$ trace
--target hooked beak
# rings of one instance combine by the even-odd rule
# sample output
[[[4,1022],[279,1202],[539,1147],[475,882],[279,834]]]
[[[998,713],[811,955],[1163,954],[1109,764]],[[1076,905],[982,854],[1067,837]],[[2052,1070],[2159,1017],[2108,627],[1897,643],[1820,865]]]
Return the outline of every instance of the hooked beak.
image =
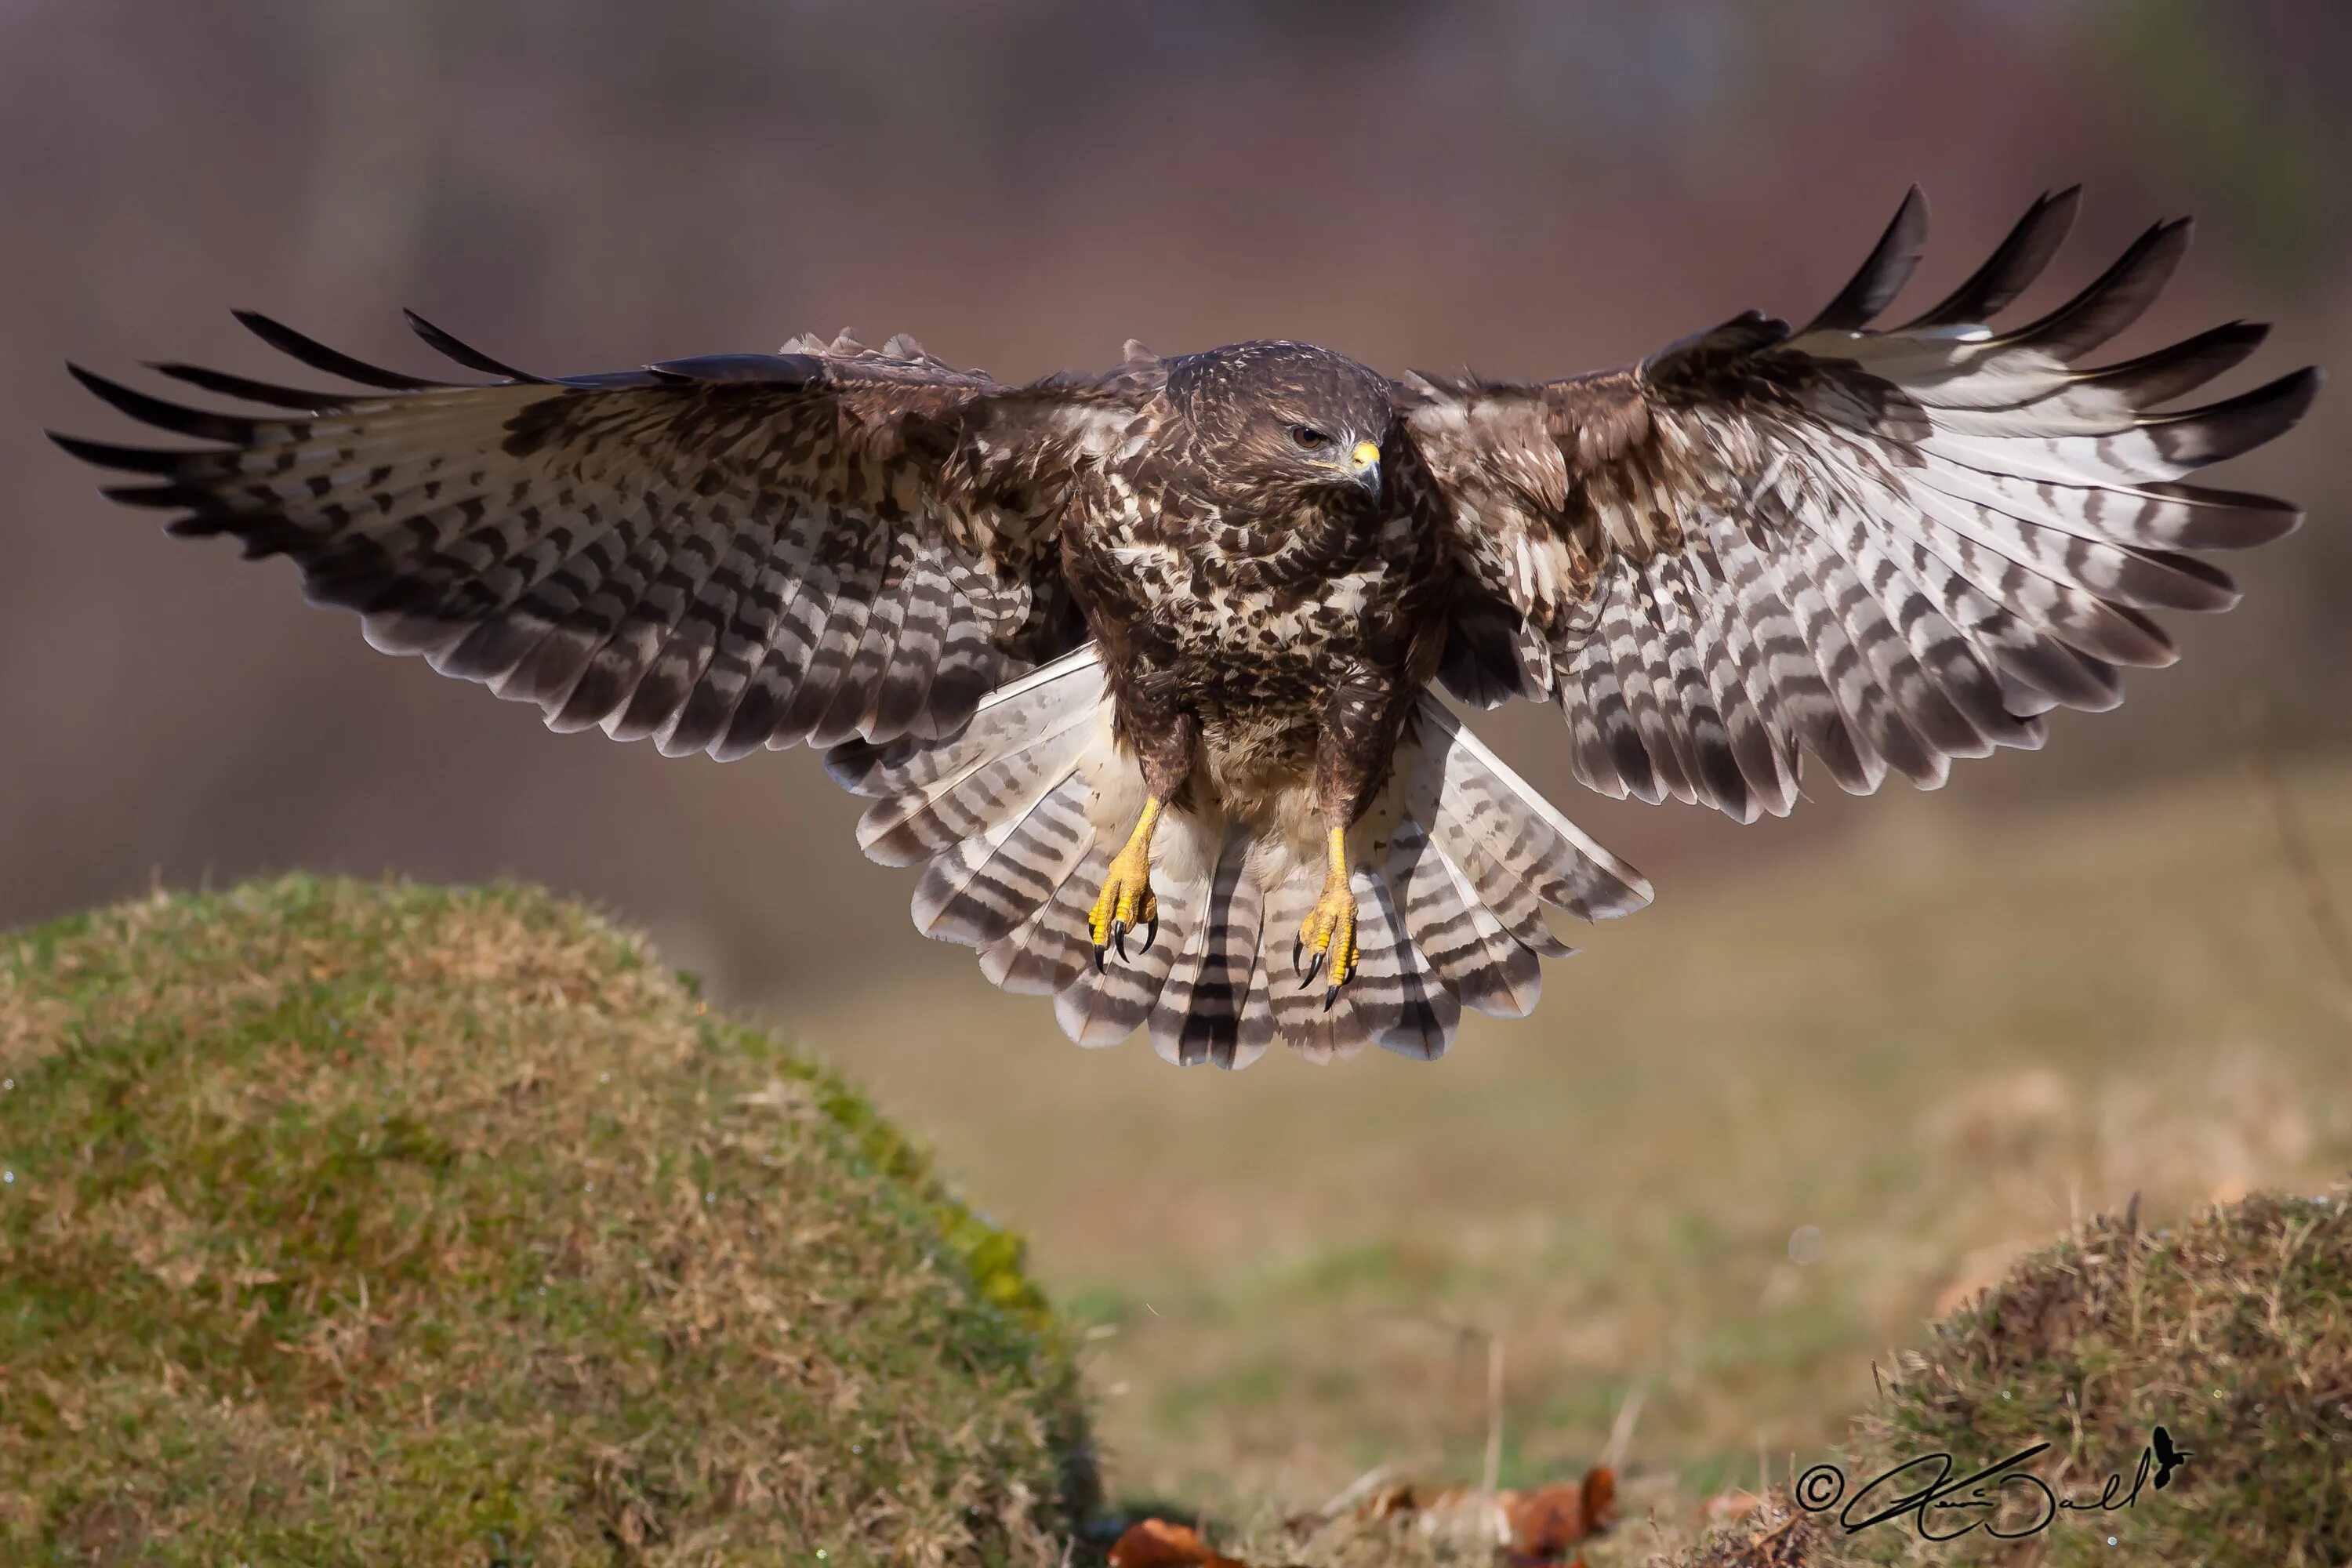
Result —
[[[1365,440],[1357,442],[1349,457],[1348,472],[1371,497],[1378,498],[1381,489],[1381,449],[1374,442]]]

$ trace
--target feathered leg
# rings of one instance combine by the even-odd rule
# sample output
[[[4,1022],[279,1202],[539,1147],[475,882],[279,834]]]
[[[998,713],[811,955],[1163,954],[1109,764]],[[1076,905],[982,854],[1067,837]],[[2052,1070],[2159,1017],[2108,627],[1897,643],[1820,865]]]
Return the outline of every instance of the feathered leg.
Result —
[[[1170,704],[1130,699],[1128,710],[1122,715],[1143,776],[1147,796],[1135,827],[1113,860],[1087,920],[1096,970],[1102,971],[1107,952],[1115,950],[1123,962],[1129,958],[1125,937],[1139,926],[1145,932],[1140,951],[1148,952],[1159,931],[1158,900],[1150,885],[1150,842],[1162,814],[1189,777],[1196,735],[1194,721]]]
[[[1350,672],[1349,678],[1335,683],[1325,701],[1318,728],[1315,764],[1316,801],[1326,832],[1327,875],[1323,889],[1301,926],[1294,953],[1294,969],[1307,953],[1300,989],[1311,986],[1319,973],[1327,979],[1323,1003],[1328,1009],[1357,970],[1359,910],[1347,858],[1347,835],[1365,811],[1384,779],[1401,729],[1405,706],[1398,681],[1386,671],[1368,667]]]

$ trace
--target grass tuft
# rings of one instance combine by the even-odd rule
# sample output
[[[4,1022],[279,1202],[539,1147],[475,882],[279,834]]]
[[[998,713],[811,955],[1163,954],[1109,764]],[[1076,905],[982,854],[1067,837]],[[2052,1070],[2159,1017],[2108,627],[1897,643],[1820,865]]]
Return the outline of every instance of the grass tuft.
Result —
[[[2149,1232],[2132,1215],[2092,1221],[2063,1242],[2035,1256],[1937,1329],[1928,1348],[1903,1358],[1897,1382],[1858,1426],[1848,1474],[1872,1476],[1905,1457],[1942,1450],[1989,1463],[2042,1441],[2053,1446],[2032,1468],[2063,1495],[2095,1500],[2113,1473],[2129,1489],[2155,1425],[2194,1457],[2162,1491],[2142,1489],[2132,1508],[2062,1517],[2040,1542],[2047,1565],[2127,1562],[2333,1565],[2352,1561],[2352,1187],[2314,1199],[2256,1194],[2233,1205],[2211,1207],[2168,1231]],[[1945,1550],[1953,1563],[2006,1561],[1981,1533]],[[1890,1561],[1896,1531],[1885,1527],[1848,1538],[1848,1546],[1886,1543],[1851,1561]]]
[[[1645,1559],[1662,1568],[1858,1568],[1864,1564],[2261,1564],[2267,1568],[2325,1568],[2352,1561],[2352,1185],[2315,1198],[2257,1193],[2234,1205],[2209,1207],[2173,1229],[2148,1231],[2133,1214],[2091,1220],[1931,1328],[1926,1349],[1904,1353],[1884,1394],[1858,1421],[1837,1462],[1847,1499],[1904,1464],[1950,1454],[1949,1479],[1961,1479],[2042,1443],[2049,1447],[2019,1468],[2046,1485],[1950,1486],[1926,1517],[1927,1542],[1917,1511],[1849,1531],[1835,1506],[1804,1510],[1781,1488],[1696,1544]],[[2142,1461],[2158,1424],[2189,1458],[2161,1490]],[[1928,1465],[1874,1488],[1855,1521],[1941,1478]]]
[[[520,888],[459,891],[292,878],[200,898],[158,898],[0,939],[0,1554],[44,1562],[569,1564],[775,1562],[982,1563],[1034,1561],[1092,1503],[1093,1472],[1070,1346],[1022,1268],[1021,1246],[950,1196],[918,1148],[825,1068],[714,1014],[629,937],[589,915]]]

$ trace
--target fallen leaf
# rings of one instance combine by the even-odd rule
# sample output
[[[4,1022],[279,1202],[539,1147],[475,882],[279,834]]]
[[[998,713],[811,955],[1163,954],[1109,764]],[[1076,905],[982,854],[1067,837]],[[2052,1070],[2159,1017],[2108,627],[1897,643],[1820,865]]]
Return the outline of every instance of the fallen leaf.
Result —
[[[1588,1471],[1580,1484],[1555,1483],[1527,1492],[1503,1492],[1496,1498],[1509,1537],[1510,1560],[1515,1563],[1536,1564],[1560,1563],[1578,1543],[1610,1528],[1616,1521],[1614,1471],[1605,1465]]]
[[[1577,1544],[1611,1528],[1618,1521],[1614,1470],[1603,1465],[1588,1471],[1579,1483],[1559,1482],[1525,1492],[1507,1490],[1490,1495],[1463,1485],[1424,1493],[1408,1483],[1382,1487],[1354,1510],[1358,1518],[1410,1524],[1423,1535],[1492,1542],[1509,1568],[1576,1568],[1581,1557],[1570,1558]]]
[[[1251,1568],[1251,1564],[1214,1552],[1192,1527],[1151,1518],[1130,1526],[1111,1548],[1108,1557],[1109,1568]]]
[[[1581,1487],[1568,1483],[1554,1483],[1528,1492],[1503,1492],[1498,1499],[1514,1551],[1526,1554],[1559,1553],[1586,1536]]]
[[[1596,1534],[1612,1529],[1618,1521],[1615,1477],[1612,1466],[1601,1465],[1589,1470],[1583,1479],[1583,1507],[1587,1534]]]

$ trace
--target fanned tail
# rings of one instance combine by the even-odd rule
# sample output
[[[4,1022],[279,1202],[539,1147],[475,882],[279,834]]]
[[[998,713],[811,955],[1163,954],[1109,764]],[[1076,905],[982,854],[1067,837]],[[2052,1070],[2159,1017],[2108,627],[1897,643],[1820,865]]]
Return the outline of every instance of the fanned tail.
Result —
[[[1097,966],[1087,917],[1113,856],[1133,826],[1145,796],[1139,767],[1115,739],[1100,654],[1090,645],[991,693],[963,729],[948,737],[835,746],[826,763],[836,781],[874,801],[858,826],[861,847],[885,864],[925,866],[912,902],[916,925],[928,935],[976,947],[985,977],[1010,992],[1053,995],[1057,1021],[1078,1044],[1107,1047],[1146,1028],[1159,1055],[1182,1065],[1248,1066],[1278,1037],[1313,1060],[1346,1059],[1372,1045],[1426,1060],[1448,1049],[1465,1006],[1496,1016],[1525,1016],[1541,994],[1540,958],[1571,953],[1546,923],[1547,907],[1594,921],[1627,913],[1650,901],[1648,882],[1577,828],[1424,693],[1406,722],[1390,783],[1349,838],[1360,952],[1356,974],[1329,999],[1300,972],[1294,939],[1325,878],[1322,847],[1302,795],[1267,824],[1228,819],[1216,808],[1170,810],[1154,838],[1151,874],[1160,918],[1155,940]]]

